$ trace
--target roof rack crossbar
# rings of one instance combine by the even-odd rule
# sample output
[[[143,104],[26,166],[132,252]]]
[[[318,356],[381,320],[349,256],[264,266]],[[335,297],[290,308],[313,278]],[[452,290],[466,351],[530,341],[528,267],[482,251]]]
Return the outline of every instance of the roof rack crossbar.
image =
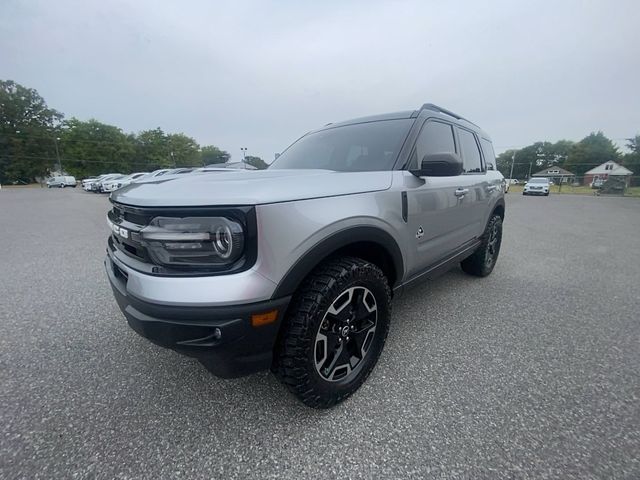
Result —
[[[476,126],[476,124],[461,116],[451,111],[431,103],[425,103],[421,108],[421,110],[430,110],[445,114],[450,116],[456,119],[465,121]]]

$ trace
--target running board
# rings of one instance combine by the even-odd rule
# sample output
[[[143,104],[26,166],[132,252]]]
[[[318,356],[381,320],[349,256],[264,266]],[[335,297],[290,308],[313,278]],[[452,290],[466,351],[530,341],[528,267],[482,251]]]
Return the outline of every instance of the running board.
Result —
[[[406,288],[410,288],[424,281],[436,278],[441,275],[449,271],[454,266],[470,256],[480,246],[481,242],[480,240],[474,240],[468,245],[464,247],[456,253],[428,267],[421,272],[415,275],[405,282],[394,288],[394,296],[400,295]]]

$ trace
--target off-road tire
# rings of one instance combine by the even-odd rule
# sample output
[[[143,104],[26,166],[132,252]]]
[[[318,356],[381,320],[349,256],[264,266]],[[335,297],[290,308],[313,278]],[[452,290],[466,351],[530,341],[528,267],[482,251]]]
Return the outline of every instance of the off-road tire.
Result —
[[[391,291],[386,277],[376,265],[356,257],[343,257],[328,261],[317,268],[303,283],[294,296],[275,348],[272,370],[294,395],[308,406],[323,409],[332,407],[345,399],[359,388],[372,371],[383,349],[389,329],[391,306]],[[352,371],[342,380],[328,380],[322,377],[316,367],[316,336],[328,310],[343,293],[353,287],[364,287],[370,291],[375,298],[377,310],[376,328],[366,353]]]
[[[482,277],[489,275],[495,266],[500,250],[502,235],[502,220],[499,215],[493,214],[488,223],[484,233],[481,238],[481,244],[472,255],[461,262],[461,266],[462,270],[471,275]]]

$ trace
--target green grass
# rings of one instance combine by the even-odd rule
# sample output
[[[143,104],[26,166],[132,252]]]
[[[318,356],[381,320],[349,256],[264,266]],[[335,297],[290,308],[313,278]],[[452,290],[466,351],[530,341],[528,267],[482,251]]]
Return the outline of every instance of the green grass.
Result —
[[[561,190],[559,185],[555,185],[551,186],[551,193],[586,195],[595,195],[596,189],[593,189],[588,186],[574,186],[563,184]],[[640,186],[635,187],[630,187],[625,190],[625,196],[636,197],[640,197]],[[523,185],[510,185],[509,193],[521,194],[523,190]]]

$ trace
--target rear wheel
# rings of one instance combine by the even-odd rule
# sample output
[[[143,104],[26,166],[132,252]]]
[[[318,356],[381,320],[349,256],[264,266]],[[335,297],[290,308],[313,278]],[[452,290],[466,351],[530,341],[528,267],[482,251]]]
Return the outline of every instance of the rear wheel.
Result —
[[[464,271],[469,274],[482,277],[489,275],[492,271],[494,267],[498,257],[501,245],[502,231],[502,220],[499,215],[493,214],[488,223],[484,233],[481,238],[481,244],[471,256],[461,262],[461,266]]]
[[[60,188],[65,188],[66,185],[63,183],[61,185],[60,183]]]
[[[356,257],[345,257],[327,262],[310,275],[295,295],[275,352],[273,370],[280,380],[304,403],[314,408],[328,408],[342,401],[358,389],[373,369],[382,351],[389,328],[391,293],[386,277],[377,266]]]

